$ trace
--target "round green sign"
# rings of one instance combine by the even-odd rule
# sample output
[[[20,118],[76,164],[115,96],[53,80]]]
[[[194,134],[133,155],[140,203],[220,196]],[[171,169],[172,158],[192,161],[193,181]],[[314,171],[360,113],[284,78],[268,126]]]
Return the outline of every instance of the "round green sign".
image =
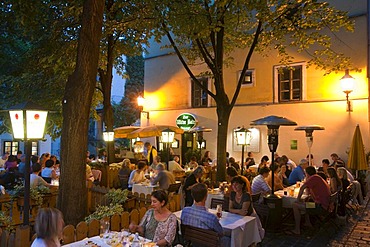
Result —
[[[184,130],[189,130],[193,128],[197,125],[197,120],[195,116],[189,113],[184,113],[180,115],[179,115],[176,120],[176,125],[180,128]]]

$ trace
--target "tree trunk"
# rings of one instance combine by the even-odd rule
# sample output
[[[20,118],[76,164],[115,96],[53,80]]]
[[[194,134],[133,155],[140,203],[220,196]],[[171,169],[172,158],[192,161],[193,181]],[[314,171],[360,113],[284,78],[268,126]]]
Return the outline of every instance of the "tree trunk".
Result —
[[[218,125],[217,136],[217,181],[225,181],[226,173],[226,157],[227,137],[229,120],[231,111],[232,108],[227,104],[217,104]]]
[[[88,134],[88,128],[91,103],[96,83],[96,79],[99,55],[99,44],[102,31],[102,27],[104,4],[104,0],[85,0],[83,8],[82,22],[78,44],[76,68],[72,75],[68,78],[63,103],[63,120],[61,144],[61,179],[58,198],[58,207],[63,213],[66,224],[71,224],[75,225],[85,217],[87,212],[87,194],[85,168]]]

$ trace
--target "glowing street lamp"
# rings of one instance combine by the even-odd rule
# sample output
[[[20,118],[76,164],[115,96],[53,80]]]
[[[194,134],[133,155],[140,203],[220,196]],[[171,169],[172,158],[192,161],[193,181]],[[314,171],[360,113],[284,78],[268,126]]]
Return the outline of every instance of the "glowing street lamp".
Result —
[[[44,139],[44,134],[45,126],[47,118],[48,111],[43,108],[42,107],[30,102],[27,102],[13,106],[8,109],[11,121],[13,136],[13,138],[23,141],[25,144],[25,154],[26,154],[24,178],[25,182],[24,183],[25,188],[24,197],[24,203],[23,224],[28,226],[29,222],[30,194],[30,159],[32,148],[32,141]]]
[[[349,76],[349,69],[347,69],[345,70],[345,74],[340,80],[342,90],[346,95],[347,108],[347,112],[351,112],[353,111],[352,107],[351,102],[349,99],[349,93],[351,93],[353,91],[355,80],[350,74]]]
[[[103,139],[106,143],[107,148],[106,149],[107,153],[107,157],[106,160],[109,165],[109,142],[115,141],[114,140],[114,132],[108,131],[104,132],[103,133]]]
[[[243,127],[242,128],[235,130],[236,140],[238,145],[242,145],[242,150],[241,167],[241,175],[243,175],[244,167],[244,147],[248,145],[250,145],[251,139],[251,132],[247,129]]]
[[[170,145],[174,140],[175,132],[172,130],[168,128],[161,132],[162,142],[167,144],[167,169],[170,159]]]

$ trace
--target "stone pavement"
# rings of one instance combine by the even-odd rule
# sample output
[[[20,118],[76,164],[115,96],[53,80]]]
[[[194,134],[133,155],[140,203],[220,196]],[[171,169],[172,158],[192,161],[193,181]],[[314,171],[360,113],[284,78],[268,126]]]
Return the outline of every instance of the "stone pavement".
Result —
[[[328,223],[319,229],[318,225],[314,224],[315,228],[311,229],[302,229],[302,234],[299,236],[288,235],[283,232],[286,230],[293,229],[294,224],[292,219],[288,222],[284,222],[278,232],[267,232],[263,242],[257,246],[270,247],[286,246],[303,247],[309,246],[318,247],[326,247],[328,246],[333,247],[370,246],[370,202],[369,204],[370,193],[366,196],[364,203],[348,220],[344,226],[340,226],[340,229],[336,228],[333,224]]]

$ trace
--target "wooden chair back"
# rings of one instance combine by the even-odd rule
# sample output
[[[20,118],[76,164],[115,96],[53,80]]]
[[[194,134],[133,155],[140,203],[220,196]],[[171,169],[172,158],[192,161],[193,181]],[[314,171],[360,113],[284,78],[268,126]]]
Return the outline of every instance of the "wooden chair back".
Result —
[[[172,192],[177,194],[181,186],[181,183],[173,183],[175,184],[170,184],[168,190],[167,189],[168,193],[172,193]]]
[[[220,245],[220,238],[217,232],[211,230],[207,230],[187,225],[185,225],[181,224],[181,230],[184,239],[191,242],[193,246],[212,247],[219,247]]]
[[[128,184],[129,176],[127,175],[122,175],[118,174],[119,179],[121,186],[122,189],[126,189],[128,188]]]
[[[213,198],[212,197],[211,202],[210,208],[214,209],[218,206],[216,205],[222,205],[223,208],[224,206],[224,199]]]

